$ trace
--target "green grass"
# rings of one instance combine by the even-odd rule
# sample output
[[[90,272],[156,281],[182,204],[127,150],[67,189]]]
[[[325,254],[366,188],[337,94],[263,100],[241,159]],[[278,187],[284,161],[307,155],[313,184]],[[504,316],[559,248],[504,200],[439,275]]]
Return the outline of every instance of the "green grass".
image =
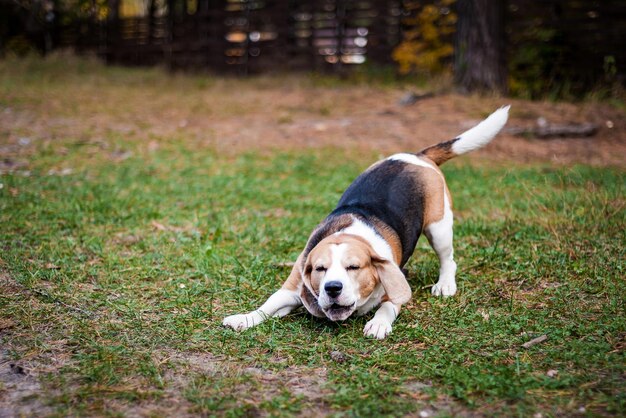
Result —
[[[460,160],[444,166],[456,209],[455,240],[459,293],[450,299],[432,298],[429,292],[439,270],[435,255],[422,238],[408,269],[414,299],[401,313],[390,336],[382,342],[364,338],[361,331],[369,316],[336,324],[314,318],[301,311],[241,333],[220,327],[223,316],[256,308],[280,285],[290,271],[280,263],[294,261],[312,228],[330,211],[349,182],[375,158],[330,149],[304,155],[294,152],[224,156],[179,137],[158,138],[164,145],[151,152],[112,133],[106,139],[134,153],[127,159],[114,159],[70,138],[58,138],[64,153],[54,152],[57,143],[35,149],[28,174],[19,171],[0,175],[0,337],[10,359],[35,364],[43,387],[38,398],[56,415],[167,415],[184,413],[227,416],[317,414],[356,416],[403,415],[427,410],[442,416],[462,414],[518,416],[626,415],[626,323],[624,171],[616,168],[556,167],[533,165],[491,166]],[[67,176],[47,173],[70,162],[75,169]],[[524,350],[521,344],[544,333],[548,340]],[[339,350],[346,359],[339,363],[329,353]]]

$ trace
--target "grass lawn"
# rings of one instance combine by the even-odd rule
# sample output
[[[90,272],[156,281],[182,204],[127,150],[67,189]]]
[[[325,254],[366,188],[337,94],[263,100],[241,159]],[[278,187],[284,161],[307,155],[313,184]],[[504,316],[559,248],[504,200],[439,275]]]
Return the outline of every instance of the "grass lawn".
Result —
[[[0,126],[0,147],[6,153],[0,191],[0,415],[67,416],[305,415],[376,416],[384,415],[459,416],[623,416],[626,412],[626,256],[625,169],[539,163],[500,163],[486,159],[458,159],[443,166],[454,201],[458,295],[445,300],[429,296],[438,274],[437,259],[423,237],[408,267],[413,299],[401,313],[390,336],[382,342],[364,338],[361,330],[371,315],[337,324],[313,318],[302,310],[241,333],[220,327],[223,316],[256,308],[283,282],[313,227],[330,211],[349,182],[380,155],[376,152],[324,147],[311,151],[221,151],[190,136],[183,127],[149,135],[151,120],[142,128],[125,129],[125,117],[135,111],[125,98],[142,93],[147,108],[191,89],[251,88],[252,80],[215,81],[199,76],[169,78],[157,71],[104,68],[90,62],[73,61],[66,71],[38,62],[0,64],[0,113],[9,118],[32,120],[32,124]],[[104,114],[119,114],[118,124],[104,129],[92,119]],[[28,129],[53,113],[58,124]],[[548,339],[524,349],[521,345],[544,334]],[[212,117],[220,119],[220,106],[213,106]]]

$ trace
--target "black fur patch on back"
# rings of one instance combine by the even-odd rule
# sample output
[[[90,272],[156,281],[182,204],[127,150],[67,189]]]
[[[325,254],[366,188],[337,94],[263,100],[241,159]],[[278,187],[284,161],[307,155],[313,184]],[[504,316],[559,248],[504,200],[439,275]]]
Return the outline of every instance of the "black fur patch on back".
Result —
[[[404,265],[412,254],[422,231],[424,201],[425,197],[424,186],[413,172],[406,170],[407,162],[392,160],[385,160],[371,169],[361,174],[348,188],[341,197],[335,210],[330,214],[329,218],[347,214],[354,214],[372,226],[366,219],[377,218],[392,228],[398,235],[402,248],[402,259],[400,267]]]

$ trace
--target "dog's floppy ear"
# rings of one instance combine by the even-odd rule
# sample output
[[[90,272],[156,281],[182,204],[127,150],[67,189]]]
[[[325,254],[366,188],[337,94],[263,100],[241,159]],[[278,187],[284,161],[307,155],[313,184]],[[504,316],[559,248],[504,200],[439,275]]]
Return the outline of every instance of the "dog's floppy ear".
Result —
[[[318,302],[317,297],[309,287],[311,284],[311,275],[312,271],[311,256],[310,252],[304,261],[300,261],[304,255],[304,251],[299,258],[301,265],[301,272],[302,286],[300,294],[301,301],[307,310],[314,316],[322,318],[326,317],[325,313],[320,309]]]
[[[297,262],[298,263],[299,261],[301,268],[301,276],[304,281],[309,283],[310,285],[311,281],[312,266],[311,259],[311,255],[310,251],[305,259],[303,259],[304,253],[304,251],[300,256]]]
[[[411,289],[404,275],[398,266],[394,263],[388,260],[380,258],[374,255],[372,257],[372,261],[377,271],[383,287],[391,302],[397,305],[405,304],[411,299],[412,293]]]

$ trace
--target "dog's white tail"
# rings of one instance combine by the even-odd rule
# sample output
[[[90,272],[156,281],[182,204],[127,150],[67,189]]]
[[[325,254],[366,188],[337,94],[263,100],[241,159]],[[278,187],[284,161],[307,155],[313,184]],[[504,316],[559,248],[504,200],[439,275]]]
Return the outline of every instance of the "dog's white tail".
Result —
[[[457,137],[449,141],[443,142],[427,148],[419,152],[418,155],[426,156],[438,165],[440,165],[454,157],[474,150],[482,147],[489,143],[505,125],[508,119],[508,112],[511,105],[507,105],[497,110],[484,120],[474,127],[463,133]]]

